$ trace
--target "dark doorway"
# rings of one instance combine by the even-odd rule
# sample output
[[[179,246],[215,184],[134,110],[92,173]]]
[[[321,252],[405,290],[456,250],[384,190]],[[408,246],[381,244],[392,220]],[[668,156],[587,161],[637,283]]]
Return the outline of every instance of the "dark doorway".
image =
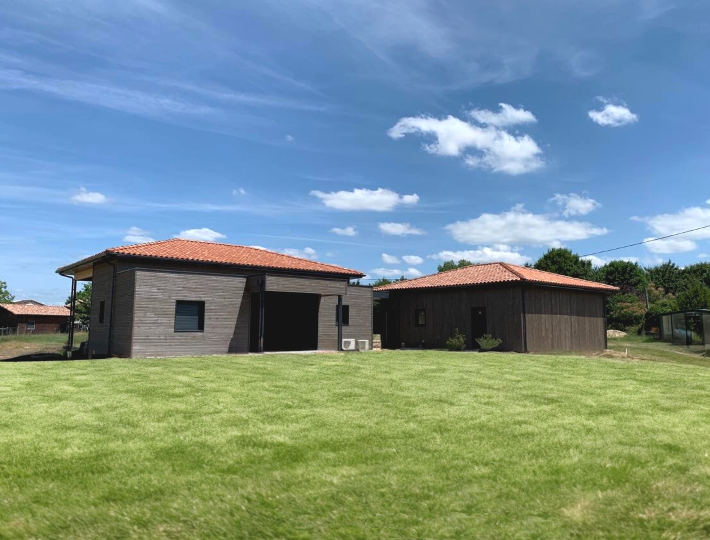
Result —
[[[310,294],[271,292],[264,292],[264,327],[263,335],[264,343],[263,348],[264,352],[283,351],[316,350],[318,346],[318,316],[320,300],[320,295]],[[259,293],[252,295],[250,339],[250,351],[257,351],[258,341],[259,315]]]
[[[476,340],[488,332],[487,328],[486,307],[473,307],[471,310],[471,329],[472,349],[479,349],[480,347]]]

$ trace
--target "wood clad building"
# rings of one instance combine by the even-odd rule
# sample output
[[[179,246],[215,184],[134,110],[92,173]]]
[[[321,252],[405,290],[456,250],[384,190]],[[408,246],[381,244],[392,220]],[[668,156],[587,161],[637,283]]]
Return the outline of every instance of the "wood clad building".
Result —
[[[43,334],[65,332],[68,327],[70,313],[69,309],[63,306],[48,306],[32,300],[26,300],[13,303],[0,304],[0,328],[14,329],[17,334]]]
[[[465,334],[468,349],[479,348],[475,339],[487,333],[502,340],[501,351],[533,352],[600,350],[606,348],[605,296],[619,289],[607,285],[550,273],[505,263],[491,263],[471,266],[410,280],[389,284],[375,289],[375,295],[380,299],[381,307],[375,332],[382,334],[383,346],[387,348],[410,347],[441,348],[456,329]]]
[[[93,281],[88,349],[98,356],[144,357],[200,355],[273,351],[340,350],[343,339],[372,340],[372,288],[349,285],[350,279],[362,277],[362,273],[345,268],[250,247],[174,239],[111,249],[57,270],[72,279]]]

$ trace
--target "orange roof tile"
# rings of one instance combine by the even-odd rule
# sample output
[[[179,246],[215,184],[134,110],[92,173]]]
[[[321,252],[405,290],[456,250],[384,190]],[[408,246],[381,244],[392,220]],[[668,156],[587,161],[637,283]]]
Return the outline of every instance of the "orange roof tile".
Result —
[[[404,281],[396,282],[375,288],[376,291],[386,291],[416,289],[471,286],[489,284],[509,282],[523,282],[547,285],[588,289],[611,292],[620,290],[617,287],[590,281],[500,262],[473,265]]]
[[[222,264],[237,266],[318,272],[345,275],[353,277],[361,277],[365,274],[355,270],[274,252],[263,249],[229,244],[179,239],[166,240],[120,247],[110,248],[96,255],[58,269],[57,272],[61,273],[106,255],[119,255]]]
[[[70,311],[67,307],[61,306],[52,306],[29,304],[16,304],[9,303],[5,304],[0,304],[0,308],[3,308],[15,315],[44,316],[56,316],[69,317]]]

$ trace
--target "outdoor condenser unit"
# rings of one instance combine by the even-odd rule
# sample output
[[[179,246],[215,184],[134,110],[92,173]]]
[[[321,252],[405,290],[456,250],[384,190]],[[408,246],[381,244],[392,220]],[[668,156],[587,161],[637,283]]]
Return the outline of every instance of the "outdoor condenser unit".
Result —
[[[369,341],[367,340],[358,340],[358,350],[363,351],[365,351],[369,350]]]
[[[345,351],[353,351],[357,350],[356,345],[356,340],[354,339],[343,339],[342,342],[342,350]]]

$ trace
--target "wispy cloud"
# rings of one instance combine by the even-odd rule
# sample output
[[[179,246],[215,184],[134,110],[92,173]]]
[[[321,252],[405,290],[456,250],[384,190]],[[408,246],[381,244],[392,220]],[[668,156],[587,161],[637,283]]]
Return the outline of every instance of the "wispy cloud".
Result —
[[[89,204],[104,204],[108,202],[108,198],[103,194],[99,192],[92,192],[83,187],[81,187],[78,193],[72,196],[71,200],[76,203]]]
[[[215,242],[221,239],[225,239],[226,235],[208,228],[198,228],[194,229],[189,229],[181,231],[174,237],[182,239]]]
[[[150,238],[149,233],[150,232],[135,226],[131,226],[126,232],[126,234],[123,238],[123,241],[135,244],[151,242],[156,241],[151,236]]]

